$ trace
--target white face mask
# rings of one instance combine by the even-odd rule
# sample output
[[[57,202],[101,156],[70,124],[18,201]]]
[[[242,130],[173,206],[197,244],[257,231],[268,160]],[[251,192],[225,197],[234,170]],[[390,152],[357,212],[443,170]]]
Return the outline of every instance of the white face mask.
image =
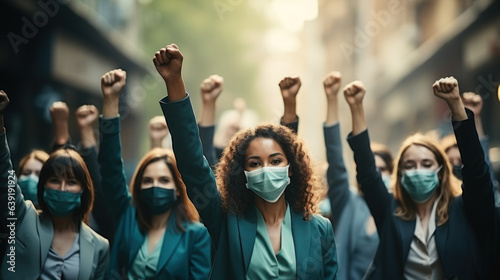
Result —
[[[287,187],[290,183],[290,177],[288,177],[289,164],[288,166],[282,167],[264,167],[251,171],[244,171],[246,178],[247,182],[246,187],[251,190],[260,197],[266,201],[271,203],[275,203],[281,196]]]

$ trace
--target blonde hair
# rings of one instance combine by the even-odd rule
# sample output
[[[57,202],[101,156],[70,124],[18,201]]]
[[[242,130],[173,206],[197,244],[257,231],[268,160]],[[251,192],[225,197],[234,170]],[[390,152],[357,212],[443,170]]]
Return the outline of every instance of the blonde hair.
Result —
[[[392,173],[394,196],[399,204],[394,214],[404,220],[412,220],[416,218],[417,209],[416,204],[411,198],[401,184],[401,177],[403,173],[402,168],[402,157],[408,148],[415,145],[425,147],[433,153],[438,164],[442,167],[438,174],[440,181],[435,194],[438,201],[436,213],[438,226],[445,224],[449,218],[448,213],[450,207],[455,197],[461,194],[460,182],[453,176],[452,167],[447,159],[446,154],[439,144],[432,138],[417,132],[403,141],[399,152],[395,161],[396,165]]]

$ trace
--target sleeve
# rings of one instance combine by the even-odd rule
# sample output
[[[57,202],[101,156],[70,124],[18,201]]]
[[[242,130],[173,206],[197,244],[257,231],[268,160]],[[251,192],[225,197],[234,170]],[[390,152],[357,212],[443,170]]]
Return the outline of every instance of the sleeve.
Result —
[[[323,263],[324,279],[337,279],[338,265],[335,242],[334,237],[332,225],[329,221],[326,221],[323,236],[321,239],[322,251]]]
[[[190,259],[190,279],[209,279],[210,272],[211,268],[211,240],[206,228],[200,225],[200,229],[196,231],[195,241],[192,245],[193,250]]]
[[[101,136],[100,149],[98,157],[98,161],[100,166],[101,184],[105,198],[108,202],[113,215],[117,221],[122,213],[125,213],[126,207],[130,204],[131,196],[128,189],[122,156],[122,151],[120,135],[120,120],[118,116],[114,118],[106,119],[100,118],[99,123],[99,128]]]
[[[11,162],[10,152],[7,140],[6,133],[0,134],[0,203],[0,211],[2,218],[2,223],[10,223],[11,221],[17,224],[21,223],[26,213],[27,209],[22,192],[17,182],[17,178]],[[2,225],[2,230],[4,229]]]
[[[86,164],[90,174],[93,183],[94,191],[94,203],[92,212],[93,216],[96,221],[99,228],[99,233],[108,239],[112,238],[114,233],[114,221],[110,214],[110,209],[108,209],[107,201],[101,184],[101,175],[99,171],[98,154],[95,146],[85,149],[83,148],[79,151]]]
[[[206,158],[210,165],[213,166],[217,164],[217,160],[215,152],[215,150],[213,142],[215,130],[215,126],[198,126],[199,130],[200,139],[202,143],[203,154]]]
[[[331,206],[333,228],[336,228],[340,217],[348,200],[350,194],[348,176],[347,170],[346,170],[343,158],[342,147],[340,133],[340,124],[338,123],[332,126],[323,126],[327,160],[328,164],[327,174],[328,190],[328,196]]]
[[[488,165],[485,160],[485,157],[477,133],[474,122],[474,114],[468,109],[466,109],[468,117],[466,121],[452,122],[463,165],[463,183],[462,187],[463,191],[462,196],[464,203],[465,210],[471,222],[480,235],[487,233],[496,222],[496,212],[494,202],[493,188]]]
[[[379,172],[377,172],[375,162],[374,156],[371,150],[368,130],[365,131],[357,135],[353,136],[350,133],[348,137],[348,142],[354,154],[354,160],[356,164],[357,180],[360,185],[362,191],[366,202],[375,221],[379,234],[383,226],[386,215],[390,210],[392,204],[391,199],[392,195],[389,194],[386,188]]]
[[[500,196],[498,187],[498,183],[496,180],[493,167],[492,166],[489,156],[489,150],[490,146],[489,144],[489,140],[487,136],[483,136],[485,137],[480,138],[480,142],[485,158],[485,162],[487,163],[490,173],[491,181],[492,181],[495,200],[495,206],[500,206]]]
[[[217,246],[223,218],[220,202],[220,195],[218,191],[214,174],[208,162],[203,155],[202,146],[199,135],[198,127],[189,96],[188,94],[184,99],[174,102],[168,102],[168,96],[160,100],[161,107],[172,136],[172,144],[174,153],[177,161],[178,169],[187,188],[187,194],[197,209],[203,222],[207,228],[216,246]]]
[[[108,241],[104,239],[103,247],[104,247],[99,253],[99,261],[97,265],[97,269],[95,275],[93,279],[103,280],[106,279],[106,272],[108,271],[109,263],[110,258],[109,257],[110,250]]]
[[[280,124],[289,128],[296,134],[297,134],[298,130],[299,121],[299,117],[297,115],[297,119],[293,122],[289,123],[285,123],[283,122],[283,118],[280,119]]]

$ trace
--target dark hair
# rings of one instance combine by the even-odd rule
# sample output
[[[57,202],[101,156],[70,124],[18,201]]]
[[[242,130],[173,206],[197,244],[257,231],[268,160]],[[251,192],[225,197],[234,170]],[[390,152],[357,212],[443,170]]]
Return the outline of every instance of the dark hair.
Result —
[[[178,195],[175,203],[173,207],[176,217],[176,226],[179,231],[186,232],[181,222],[186,221],[190,222],[199,221],[199,216],[197,210],[189,199],[187,195],[186,187],[177,168],[176,160],[172,151],[164,148],[154,148],[144,155],[139,164],[132,178],[130,189],[132,196],[133,202],[136,207],[139,227],[144,233],[151,228],[151,217],[143,203],[139,198],[140,197],[141,183],[145,169],[152,163],[162,161],[166,164],[172,174]]]
[[[40,172],[38,187],[38,194],[37,194],[40,207],[45,213],[50,213],[44,200],[43,197],[45,190],[45,185],[48,179],[52,177],[63,178],[75,178],[80,183],[82,188],[81,201],[81,206],[73,212],[73,218],[78,229],[81,221],[89,224],[89,216],[93,206],[94,198],[94,190],[92,180],[86,165],[82,157],[75,151],[71,149],[60,149],[53,152],[43,166]]]
[[[246,178],[244,174],[244,158],[248,147],[251,141],[259,137],[271,139],[277,142],[283,150],[290,165],[291,179],[289,186],[285,189],[285,197],[291,208],[298,213],[303,213],[305,220],[309,219],[312,214],[316,213],[319,196],[318,192],[322,187],[319,180],[314,174],[310,158],[303,141],[298,138],[289,128],[280,125],[266,124],[238,132],[232,139],[229,144],[224,150],[221,158],[216,170],[218,184],[221,196],[222,206],[225,211],[243,217],[248,207],[254,204],[254,197],[253,192],[245,187],[246,182]]]
[[[392,173],[394,166],[394,164],[392,154],[388,148],[388,147],[382,144],[374,142],[371,142],[371,147],[373,154],[379,156],[385,163],[387,167],[389,172]]]

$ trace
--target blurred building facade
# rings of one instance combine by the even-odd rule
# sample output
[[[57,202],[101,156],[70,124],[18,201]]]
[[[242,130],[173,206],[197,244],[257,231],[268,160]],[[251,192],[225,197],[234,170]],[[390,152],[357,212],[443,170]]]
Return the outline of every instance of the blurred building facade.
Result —
[[[124,157],[133,158],[137,156],[137,144],[140,134],[136,133],[141,115],[137,105],[142,100],[136,96],[142,94],[141,83],[147,71],[139,59],[137,50],[138,34],[138,8],[135,0],[118,1],[106,0],[27,0],[19,1],[11,0],[3,0],[0,9],[2,40],[0,44],[0,87],[7,92],[11,101],[6,114],[6,125],[14,166],[21,157],[35,148],[40,148],[50,152],[53,137],[53,133],[49,109],[53,101],[65,101],[70,109],[69,127],[73,144],[78,145],[80,140],[74,115],[75,110],[80,106],[86,104],[95,104],[101,112],[102,98],[100,87],[100,77],[110,69],[121,68],[127,71],[127,86],[121,100],[120,111],[122,118],[122,130],[124,141]]]
[[[321,23],[327,63],[329,67],[343,71],[343,85],[355,79],[364,81],[368,91],[365,100],[368,122],[372,139],[390,146],[392,152],[397,152],[400,143],[407,135],[419,131],[424,132],[438,128],[441,134],[451,132],[450,117],[446,104],[433,96],[431,86],[440,77],[453,76],[458,79],[461,92],[473,91],[483,96],[484,104],[482,116],[485,132],[489,136],[491,147],[500,147],[500,98],[497,93],[500,81],[500,1],[488,0],[418,0],[412,1],[392,0],[356,1],[336,0],[320,1],[319,19]],[[343,120],[350,121],[348,109],[346,105],[342,109]],[[350,125],[343,125],[343,130],[346,134],[350,129]],[[494,154],[492,160],[498,160]]]

